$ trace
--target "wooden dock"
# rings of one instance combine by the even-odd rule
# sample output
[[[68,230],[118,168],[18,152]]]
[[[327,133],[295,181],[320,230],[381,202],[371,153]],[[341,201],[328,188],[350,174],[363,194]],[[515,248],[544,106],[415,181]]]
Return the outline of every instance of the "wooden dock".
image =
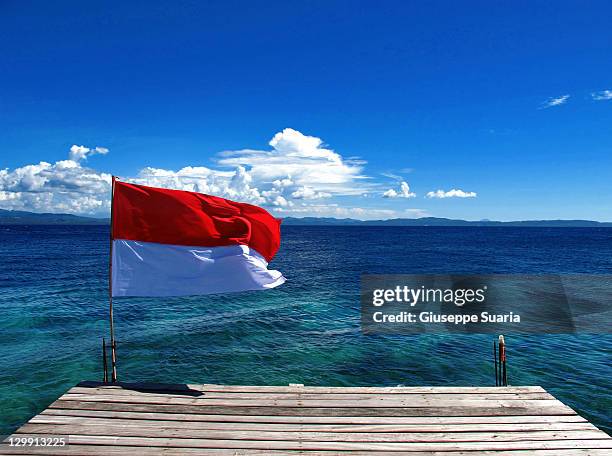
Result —
[[[6,442],[0,445],[0,454],[101,455],[184,455],[207,454],[240,455],[330,455],[334,454],[367,455],[407,454],[411,456],[428,455],[461,456],[512,455],[612,455],[612,439],[540,387],[305,387],[300,385],[280,386],[169,385],[153,384],[106,384],[87,382],[73,388],[19,429],[12,437],[65,436],[69,445],[62,447],[11,447]]]

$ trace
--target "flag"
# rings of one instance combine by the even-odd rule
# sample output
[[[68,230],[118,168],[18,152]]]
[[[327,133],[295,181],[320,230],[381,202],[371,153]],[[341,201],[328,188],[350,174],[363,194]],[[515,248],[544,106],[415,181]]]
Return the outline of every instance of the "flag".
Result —
[[[280,221],[260,207],[194,192],[156,188],[114,181],[111,222],[112,261],[111,284],[112,296],[179,296],[269,289],[285,283],[285,279],[279,271],[269,270],[268,265],[280,247]]]

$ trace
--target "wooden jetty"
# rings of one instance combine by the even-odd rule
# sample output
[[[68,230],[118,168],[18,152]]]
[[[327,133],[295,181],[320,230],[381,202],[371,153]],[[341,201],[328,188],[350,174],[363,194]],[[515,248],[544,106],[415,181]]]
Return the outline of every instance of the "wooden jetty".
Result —
[[[0,454],[99,455],[194,455],[198,454],[247,455],[327,455],[338,454],[361,455],[442,455],[446,456],[527,455],[612,455],[612,438],[538,386],[508,387],[353,387],[261,386],[136,384],[84,382],[74,387],[19,429],[12,437],[64,436],[69,444],[63,447],[10,447],[7,439],[0,446]]]

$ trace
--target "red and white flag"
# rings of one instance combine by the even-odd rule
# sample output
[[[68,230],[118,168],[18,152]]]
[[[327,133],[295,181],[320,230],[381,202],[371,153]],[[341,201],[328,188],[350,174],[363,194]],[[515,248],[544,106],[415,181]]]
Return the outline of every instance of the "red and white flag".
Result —
[[[156,188],[114,181],[112,231],[112,296],[179,296],[269,289],[285,283],[285,279],[279,271],[267,269],[268,263],[275,255],[280,245],[280,221],[260,207],[193,192]]]

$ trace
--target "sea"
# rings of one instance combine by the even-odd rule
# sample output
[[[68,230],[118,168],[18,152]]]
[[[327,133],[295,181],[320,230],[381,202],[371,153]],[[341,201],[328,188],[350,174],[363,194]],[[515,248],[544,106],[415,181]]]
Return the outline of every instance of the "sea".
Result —
[[[289,281],[274,290],[220,295],[177,298],[117,298],[114,305],[119,380],[127,382],[209,383],[265,385],[301,384],[336,386],[444,386],[495,385],[492,352],[493,335],[363,335],[360,326],[359,283],[362,274],[392,274],[569,273],[612,274],[612,228],[284,226],[281,249],[269,267],[282,271]],[[0,226],[0,435],[10,433],[81,380],[102,380],[102,337],[108,337],[108,265],[109,235],[107,226]],[[612,335],[580,334],[565,335],[543,334],[539,335],[508,335],[508,382],[513,385],[540,385],[608,433],[612,432]]]

